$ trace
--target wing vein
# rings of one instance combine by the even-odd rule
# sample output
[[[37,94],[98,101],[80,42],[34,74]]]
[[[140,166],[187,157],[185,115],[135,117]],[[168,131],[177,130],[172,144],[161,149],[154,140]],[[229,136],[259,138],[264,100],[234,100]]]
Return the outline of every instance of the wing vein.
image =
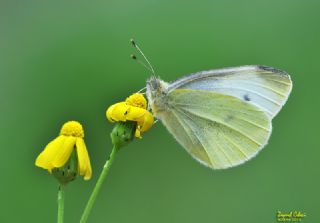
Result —
[[[192,132],[192,128],[190,128],[190,127],[187,123],[183,123],[182,121],[175,112],[176,111],[172,111],[172,113],[180,124],[184,129],[184,130],[186,133],[186,134],[193,143],[193,140],[189,133],[185,128],[184,124],[188,125],[188,126],[191,130]],[[208,154],[207,150],[206,149],[202,144],[202,143],[199,138],[198,135],[193,132],[196,137],[196,138],[199,142],[203,148],[208,159],[211,165],[213,166],[213,162],[214,163]]]
[[[254,139],[249,136],[241,131],[225,123],[223,123],[220,121],[214,120],[204,116],[200,116],[199,114],[197,115],[193,112],[191,111],[193,110],[187,111],[186,109],[182,108],[180,108],[184,110],[184,112],[191,113],[194,115],[195,115],[204,119],[218,123],[236,132],[237,132],[245,137],[251,141],[259,146],[263,145],[262,144],[258,142]]]
[[[259,96],[266,99],[267,100],[281,107],[282,105],[270,98],[259,93],[258,92],[246,89],[235,87],[230,88],[226,87],[216,87],[213,89],[233,89],[245,91],[250,92]]]
[[[267,86],[268,85],[263,85],[256,82],[246,81],[241,81],[242,83],[246,83],[250,85],[258,86],[262,88],[264,88],[273,92],[285,98],[287,97],[287,95],[274,89]]]
[[[207,152],[207,148],[204,145],[201,138],[199,137],[195,131],[193,131],[194,134],[197,138],[203,147],[207,154],[210,154]],[[218,146],[217,147],[217,148],[221,153],[222,154],[225,156],[226,160],[228,160],[229,164],[232,165],[232,161],[231,163],[230,159],[222,149]],[[188,117],[191,122],[193,122],[193,121],[192,117],[189,117],[191,116],[181,109],[178,109],[177,111]],[[210,161],[213,163],[209,155],[208,156]],[[192,130],[191,126],[186,123],[189,127]],[[217,156],[218,158],[218,155]]]
[[[175,102],[170,104],[174,105],[183,106],[188,106],[196,108],[208,108],[208,106],[204,106],[206,105],[202,106],[193,104],[183,103],[177,103]],[[223,107],[216,107],[220,110],[225,111],[235,111],[231,109],[221,108]],[[247,114],[247,113],[239,111],[236,112],[238,113]],[[250,109],[246,109],[249,111],[258,111],[253,109],[248,110]],[[261,110],[259,111],[263,111],[265,110]]]
[[[224,134],[223,133],[223,137],[229,142],[236,148],[248,159],[250,156],[247,155],[240,147],[240,146],[233,142],[229,137]]]

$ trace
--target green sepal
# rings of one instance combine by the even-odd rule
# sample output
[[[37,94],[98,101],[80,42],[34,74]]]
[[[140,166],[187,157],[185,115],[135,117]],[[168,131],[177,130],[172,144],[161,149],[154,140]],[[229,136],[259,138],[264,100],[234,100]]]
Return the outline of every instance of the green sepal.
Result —
[[[52,173],[59,182],[63,185],[65,185],[70,182],[76,179],[76,178],[78,174],[78,160],[76,151],[74,149],[69,159],[65,165],[59,168],[54,168],[52,171]]]
[[[134,138],[136,127],[136,122],[128,121],[126,122],[117,122],[111,133],[111,139],[113,144],[118,148],[119,148],[126,145],[130,143]]]

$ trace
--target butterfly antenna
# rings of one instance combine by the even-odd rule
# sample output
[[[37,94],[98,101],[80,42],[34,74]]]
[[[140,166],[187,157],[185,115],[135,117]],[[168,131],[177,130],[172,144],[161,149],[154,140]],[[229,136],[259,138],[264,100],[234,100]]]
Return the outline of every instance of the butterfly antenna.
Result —
[[[137,62],[137,63],[141,65],[149,71],[153,73],[153,71],[149,68],[151,67],[149,67],[144,63],[135,56],[137,55],[131,54],[131,58]]]
[[[142,56],[149,66],[150,69],[149,69],[153,74],[154,76],[155,74],[155,72],[151,64],[147,58],[144,54],[141,49],[137,44],[134,39],[131,39],[130,41],[134,48],[137,49],[137,50]]]
[[[145,87],[141,89],[136,93],[138,93],[144,92],[142,94],[145,94],[145,92],[142,91],[146,90],[146,87]]]

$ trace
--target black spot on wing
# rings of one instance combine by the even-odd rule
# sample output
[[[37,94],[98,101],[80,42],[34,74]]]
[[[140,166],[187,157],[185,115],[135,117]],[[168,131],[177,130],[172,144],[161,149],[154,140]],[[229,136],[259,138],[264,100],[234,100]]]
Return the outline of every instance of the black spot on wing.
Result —
[[[243,97],[244,100],[247,101],[251,101],[251,100],[248,94],[245,94]]]

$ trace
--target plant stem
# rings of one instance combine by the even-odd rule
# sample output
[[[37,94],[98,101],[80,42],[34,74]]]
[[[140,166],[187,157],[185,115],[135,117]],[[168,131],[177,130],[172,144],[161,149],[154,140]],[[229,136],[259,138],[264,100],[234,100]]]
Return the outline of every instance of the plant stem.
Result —
[[[61,183],[59,186],[58,193],[58,213],[57,222],[59,223],[63,223],[64,217],[64,202],[65,198],[64,187]]]
[[[100,190],[102,185],[113,162],[115,158],[116,154],[118,150],[118,147],[114,146],[110,155],[105,164],[93,191],[88,201],[81,218],[80,223],[85,223],[87,220],[93,205]]]

